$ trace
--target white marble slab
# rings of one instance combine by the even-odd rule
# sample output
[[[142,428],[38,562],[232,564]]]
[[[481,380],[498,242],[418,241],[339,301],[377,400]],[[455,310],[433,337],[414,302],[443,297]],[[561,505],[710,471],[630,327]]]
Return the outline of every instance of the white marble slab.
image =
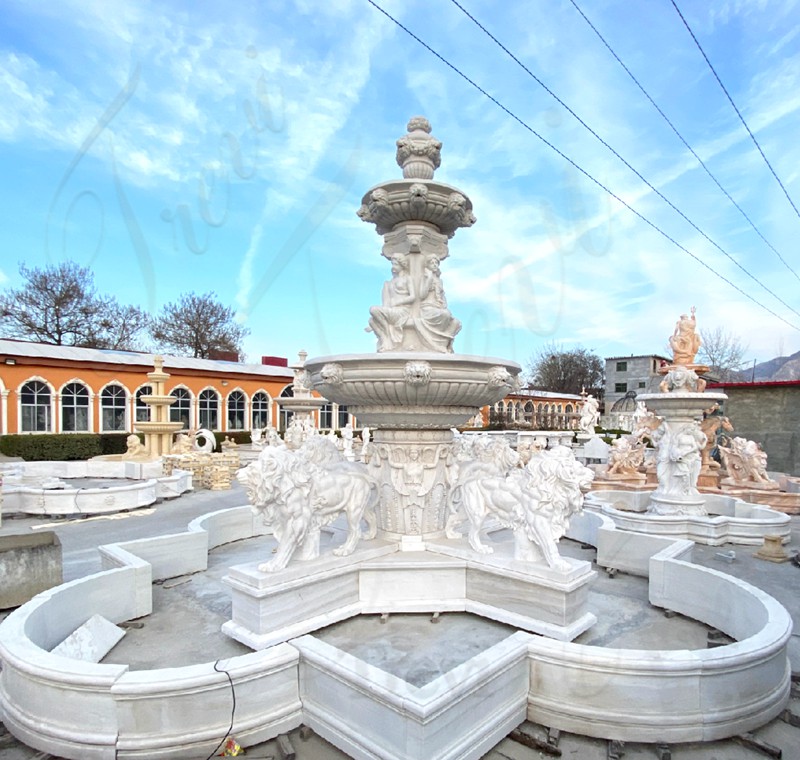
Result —
[[[115,625],[100,615],[96,613],[53,649],[52,653],[61,656],[88,662],[99,663],[105,656],[125,635],[125,630]]]

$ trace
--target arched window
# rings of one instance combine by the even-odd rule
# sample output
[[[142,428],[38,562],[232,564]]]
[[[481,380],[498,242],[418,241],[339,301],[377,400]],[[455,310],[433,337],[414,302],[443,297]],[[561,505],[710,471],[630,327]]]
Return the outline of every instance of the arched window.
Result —
[[[565,412],[568,414],[574,413],[573,412],[573,408],[571,404],[567,404],[565,408]]]
[[[101,427],[102,431],[123,431],[127,430],[126,409],[127,395],[125,389],[119,385],[113,384],[105,387],[101,394]]]
[[[29,381],[20,389],[21,415],[21,431],[26,432],[51,432],[51,391],[45,383],[38,381]]]
[[[261,429],[269,426],[270,414],[270,400],[268,395],[263,392],[258,392],[253,395],[251,405],[252,429]]]
[[[532,422],[533,415],[534,411],[534,407],[533,403],[529,401],[525,404],[524,411],[524,420],[529,423]]]
[[[61,430],[65,432],[89,432],[89,392],[87,387],[81,383],[73,382],[65,386],[61,392]]]
[[[350,420],[349,416],[348,407],[345,405],[339,405],[338,410],[338,428],[343,428],[347,425]]]
[[[176,388],[169,394],[177,400],[170,406],[170,421],[175,422],[181,422],[186,430],[190,430],[192,426],[191,423],[191,394],[186,388]]]
[[[150,420],[150,407],[142,401],[142,396],[149,395],[152,391],[151,386],[146,385],[136,391],[135,398],[135,418],[136,422],[146,422]]]
[[[333,426],[333,405],[330,403],[326,403],[320,408],[319,419],[319,428],[323,430],[330,430]]]
[[[211,430],[217,429],[219,416],[219,396],[213,389],[205,389],[199,395],[199,427]]]
[[[230,393],[227,398],[227,430],[245,430],[246,399],[244,393],[240,391],[236,390]]]
[[[293,417],[294,413],[281,406],[280,409],[279,426],[280,430],[285,431],[288,427]],[[280,394],[280,397],[285,398],[293,398],[293,389],[291,385],[284,387]]]

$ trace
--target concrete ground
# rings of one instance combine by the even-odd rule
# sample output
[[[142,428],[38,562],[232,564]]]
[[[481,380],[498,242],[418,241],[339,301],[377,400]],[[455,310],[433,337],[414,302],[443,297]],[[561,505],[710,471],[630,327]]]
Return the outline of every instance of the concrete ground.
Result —
[[[154,612],[134,625],[103,662],[125,662],[137,669],[201,662],[247,652],[247,648],[219,633],[220,625],[230,618],[230,596],[220,580],[229,565],[261,559],[271,552],[270,539],[256,538],[224,546],[210,552],[208,572],[172,579],[154,586]],[[503,636],[507,626],[452,612],[433,625],[427,615],[392,616],[382,625],[378,616],[365,616],[331,626],[319,635],[343,648],[355,641],[354,652],[399,675],[422,682],[457,664],[459,657],[475,654],[470,648],[487,646]],[[230,492],[199,491],[134,512],[96,518],[71,519],[5,518],[0,528],[0,535],[54,529],[63,544],[65,581],[101,570],[97,545],[184,530],[191,519],[208,511],[245,504],[246,498],[238,483]],[[601,646],[648,648],[701,648],[707,645],[708,627],[678,615],[669,617],[647,603],[647,580],[620,573],[613,578],[601,570],[590,597],[590,608],[599,622],[580,637],[577,642]],[[800,672],[800,569],[791,563],[772,564],[753,557],[755,547],[695,547],[694,562],[737,576],[767,591],[785,606],[794,619],[797,633],[793,634],[790,651],[793,672]],[[625,744],[619,757],[688,760],[753,760],[771,755],[732,739],[718,742],[674,745],[667,750],[653,745]],[[783,759],[800,758],[800,729],[778,718],[755,732],[757,739],[782,750]],[[348,757],[307,730],[297,729],[289,737],[298,760],[333,760]],[[562,733],[557,744],[562,757],[589,760],[610,758],[608,742]],[[512,737],[501,741],[483,760],[528,760],[553,756],[540,749],[529,747]],[[21,745],[0,726],[0,760],[28,760],[51,757]],[[276,740],[247,749],[247,758],[283,758]],[[595,552],[572,541],[562,541],[562,554],[592,561]],[[521,729],[546,744],[546,728],[525,723]],[[800,548],[800,517],[792,517],[793,536],[789,551]],[[791,701],[790,710],[800,716],[800,694]],[[448,644],[455,639],[465,642],[459,651]],[[720,555],[732,551],[736,556],[730,561]]]

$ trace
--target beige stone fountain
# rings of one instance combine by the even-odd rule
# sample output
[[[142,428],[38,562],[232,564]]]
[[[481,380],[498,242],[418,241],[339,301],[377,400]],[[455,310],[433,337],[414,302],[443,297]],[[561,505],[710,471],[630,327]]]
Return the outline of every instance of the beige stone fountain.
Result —
[[[151,385],[151,393],[142,396],[142,401],[150,408],[149,421],[143,421],[135,423],[135,429],[143,434],[145,439],[144,446],[145,455],[147,459],[156,459],[171,452],[174,434],[183,428],[183,423],[170,421],[169,416],[169,409],[176,399],[165,392],[165,384],[171,375],[163,371],[163,356],[157,355],[154,358],[154,370],[146,375]]]

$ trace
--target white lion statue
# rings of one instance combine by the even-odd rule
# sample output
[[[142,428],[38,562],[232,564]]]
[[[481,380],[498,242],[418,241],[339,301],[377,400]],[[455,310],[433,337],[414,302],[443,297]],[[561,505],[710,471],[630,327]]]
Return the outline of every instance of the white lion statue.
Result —
[[[363,464],[345,461],[333,443],[323,436],[310,438],[298,451],[275,447],[264,447],[257,461],[240,470],[236,476],[246,489],[253,509],[262,515],[265,524],[272,526],[278,547],[274,558],[258,566],[262,572],[273,572],[283,569],[295,555],[301,561],[319,557],[320,530],[344,513],[347,519],[348,533],[345,543],[333,552],[336,556],[346,556],[353,553],[362,534],[361,519],[367,522],[366,538],[374,538],[378,529],[374,511],[378,493],[377,487]]]
[[[480,539],[484,523],[490,516],[513,531],[515,544],[514,559],[532,562],[545,561],[548,566],[557,570],[566,570],[570,566],[559,556],[557,544],[566,531],[571,516],[582,508],[584,494],[593,480],[593,472],[577,461],[569,447],[558,446],[534,455],[525,467],[502,470],[499,466],[487,467],[487,462],[478,460],[461,466],[458,479],[450,494],[450,515],[446,528],[448,539],[462,536],[456,528],[467,519],[470,525],[468,540],[473,550],[484,555],[494,550]]]

